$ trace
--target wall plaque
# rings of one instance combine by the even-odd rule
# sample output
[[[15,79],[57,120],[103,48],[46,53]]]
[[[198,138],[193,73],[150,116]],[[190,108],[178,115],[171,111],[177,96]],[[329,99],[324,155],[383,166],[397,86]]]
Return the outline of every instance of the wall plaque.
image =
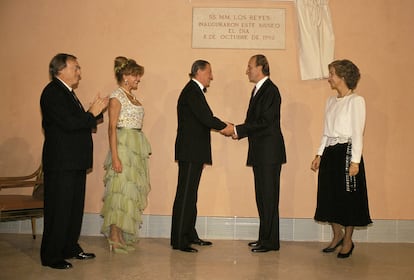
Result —
[[[285,49],[285,9],[263,8],[193,8],[192,48],[225,48],[248,49]]]

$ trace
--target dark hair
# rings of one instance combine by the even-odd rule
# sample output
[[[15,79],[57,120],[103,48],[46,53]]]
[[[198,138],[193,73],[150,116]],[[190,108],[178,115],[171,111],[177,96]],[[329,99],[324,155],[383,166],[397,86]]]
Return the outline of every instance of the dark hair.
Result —
[[[121,83],[123,79],[123,75],[137,75],[142,76],[144,73],[144,67],[136,63],[136,61],[122,56],[119,56],[115,58],[114,65],[114,70],[116,79],[118,83]]]
[[[60,71],[66,67],[67,65],[67,60],[75,60],[77,59],[74,55],[62,53],[59,53],[53,57],[49,64],[49,72],[50,78],[56,77]]]
[[[335,73],[338,77],[343,78],[346,84],[349,89],[354,90],[357,86],[358,83],[360,79],[360,72],[357,66],[352,62],[349,60],[346,59],[342,60],[336,60],[334,61],[328,65],[328,69],[333,68],[335,69]]]
[[[191,71],[189,74],[190,79],[195,77],[197,73],[198,70],[204,70],[208,64],[209,65],[211,64],[207,61],[203,60],[197,60],[192,64]]]
[[[265,56],[261,54],[258,54],[251,57],[256,59],[256,66],[262,66],[262,73],[267,76],[271,75],[270,74],[270,69],[268,61],[266,57]]]

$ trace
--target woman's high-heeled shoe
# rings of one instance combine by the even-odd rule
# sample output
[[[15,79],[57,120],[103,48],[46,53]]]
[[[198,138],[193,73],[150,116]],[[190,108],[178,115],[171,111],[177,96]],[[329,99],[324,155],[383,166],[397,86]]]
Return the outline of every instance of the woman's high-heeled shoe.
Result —
[[[128,252],[125,248],[121,243],[112,241],[113,240],[108,239],[108,240],[110,251],[111,252],[124,254],[128,254]]]
[[[123,245],[125,250],[130,251],[134,251],[137,249],[134,246],[135,243],[136,245],[137,241],[127,240],[129,241],[124,241],[124,245]]]
[[[345,240],[341,239],[334,247],[327,247],[322,250],[322,252],[326,253],[330,253],[335,251],[337,247],[338,247],[343,244],[343,241]]]
[[[134,246],[130,245],[128,245],[128,244],[123,247],[126,251],[135,251],[136,249]]]
[[[352,246],[349,252],[347,253],[341,253],[339,252],[337,256],[337,258],[348,258],[352,253],[355,246],[354,247],[354,243],[352,243]]]

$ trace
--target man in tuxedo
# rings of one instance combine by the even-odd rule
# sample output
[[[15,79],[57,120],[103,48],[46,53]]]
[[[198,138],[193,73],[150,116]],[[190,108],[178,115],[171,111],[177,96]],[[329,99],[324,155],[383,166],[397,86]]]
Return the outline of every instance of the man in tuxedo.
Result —
[[[248,243],[252,247],[252,252],[267,252],[273,250],[279,250],[280,246],[279,237],[279,209],[280,175],[282,163],[286,163],[286,157],[284,141],[280,125],[280,115],[281,97],[278,88],[269,78],[270,73],[269,66],[267,59],[264,55],[259,54],[250,58],[246,72],[250,82],[255,83],[248,109],[246,118],[244,124],[236,125],[233,131],[227,128],[221,132],[227,136],[232,134],[233,139],[240,139],[248,137],[249,148],[248,152],[247,165],[253,167],[256,202],[260,219],[259,236],[257,241]]]
[[[42,116],[42,124],[45,138],[43,147],[42,162],[44,173],[44,228],[41,247],[41,264],[56,269],[66,269],[71,268],[72,264],[64,260],[74,258],[82,260],[94,258],[94,253],[85,253],[78,243],[81,230],[84,206],[86,176],[87,170],[92,168],[92,152],[93,146],[91,133],[96,127],[99,120],[103,118],[102,111],[107,107],[108,98],[96,98],[89,109],[85,110],[73,91],[77,87],[81,77],[80,67],[75,56],[68,54],[57,54],[51,61],[49,65],[50,82],[43,90],[40,101]]]
[[[197,252],[197,249],[190,246],[193,244],[204,246],[212,245],[211,241],[205,241],[200,239],[195,228],[197,213],[197,194],[200,180],[204,164],[212,164],[211,147],[211,140],[210,129],[221,130],[227,127],[234,128],[231,124],[228,125],[214,116],[212,111],[209,106],[204,95],[213,78],[211,66],[206,60],[196,60],[191,67],[190,80],[183,89],[179,97],[177,106],[178,126],[175,147],[175,159],[178,163],[179,168],[177,189],[173,207],[172,216],[171,243],[172,248],[186,252]]]

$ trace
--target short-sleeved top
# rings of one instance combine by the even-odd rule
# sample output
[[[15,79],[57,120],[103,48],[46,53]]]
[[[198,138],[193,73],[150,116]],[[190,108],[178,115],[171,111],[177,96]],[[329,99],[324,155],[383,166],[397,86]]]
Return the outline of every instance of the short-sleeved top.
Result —
[[[116,89],[110,96],[110,98],[116,98],[121,104],[121,108],[120,113],[118,118],[117,127],[120,128],[128,128],[141,129],[143,124],[144,110],[143,106],[139,105],[135,105],[131,103],[126,94],[121,88]]]

